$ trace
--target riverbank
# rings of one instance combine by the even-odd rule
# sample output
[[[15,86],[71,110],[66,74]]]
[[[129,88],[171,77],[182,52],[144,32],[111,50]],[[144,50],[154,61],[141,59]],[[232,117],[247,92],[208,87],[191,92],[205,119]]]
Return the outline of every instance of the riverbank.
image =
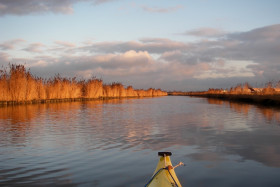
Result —
[[[224,100],[239,102],[243,102],[247,103],[263,105],[268,106],[280,106],[280,94],[268,94],[264,95],[258,94],[241,94],[221,93],[210,93],[206,91],[207,92],[168,92],[168,95],[173,96],[186,96],[197,97],[212,98]]]
[[[114,99],[129,99],[138,98],[142,98],[162,97],[160,96],[128,96],[126,97],[108,97],[90,98],[74,98],[56,99],[45,99],[39,100],[41,99],[36,100],[20,101],[0,101],[0,107],[3,106],[17,105],[28,104],[38,104],[53,103],[70,102],[74,102],[91,101],[104,101]],[[161,96],[165,96],[167,95],[163,95]]]
[[[23,65],[10,65],[8,72],[6,69],[0,69],[0,105],[28,104],[37,103],[65,102],[68,101],[82,101],[98,99],[120,98],[137,97],[147,97],[166,96],[167,92],[157,89],[151,88],[146,90],[142,89],[135,89],[131,86],[126,87],[120,83],[104,84],[101,79],[93,78],[86,80],[82,79],[78,80],[75,78],[65,78],[58,75],[49,79],[45,79],[34,76],[29,71],[27,71]]]

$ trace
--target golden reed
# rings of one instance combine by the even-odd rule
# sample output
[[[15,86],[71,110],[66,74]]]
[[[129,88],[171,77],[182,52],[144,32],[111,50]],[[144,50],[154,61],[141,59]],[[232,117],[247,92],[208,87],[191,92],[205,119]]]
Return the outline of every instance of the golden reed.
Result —
[[[126,89],[121,83],[115,83],[104,85],[102,80],[94,78],[87,80],[76,80],[76,78],[63,78],[58,75],[52,78],[47,79],[43,79],[32,75],[29,70],[27,71],[24,65],[13,65],[13,64],[9,66],[9,71],[3,67],[0,71],[0,100],[2,104],[6,102],[15,103],[35,101],[73,99],[88,99],[107,98],[130,97],[143,97],[164,96],[168,93],[159,89],[156,90],[151,88],[147,90],[134,90],[132,86],[128,86]]]
[[[238,95],[236,96],[241,95],[260,96],[280,96],[280,82],[279,80],[275,86],[270,82],[266,83],[266,86],[263,88],[254,88],[247,83],[242,84],[238,84],[238,85],[229,89],[221,89],[209,88],[208,91],[196,91],[186,92],[176,91],[170,92],[167,94],[172,95],[187,95],[191,96],[208,95]]]

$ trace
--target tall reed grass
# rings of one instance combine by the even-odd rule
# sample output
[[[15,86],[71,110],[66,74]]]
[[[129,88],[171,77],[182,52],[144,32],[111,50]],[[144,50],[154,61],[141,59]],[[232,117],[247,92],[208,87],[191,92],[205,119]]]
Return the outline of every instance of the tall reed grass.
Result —
[[[270,95],[279,95],[280,93],[276,85],[275,88],[271,82],[267,82],[265,87],[261,88],[256,88],[252,87],[249,83],[239,84],[236,86],[229,89],[231,90],[227,90],[221,89],[216,90],[216,93],[226,93],[234,95]]]
[[[133,97],[141,97],[164,96],[168,93],[163,91],[154,89],[142,90],[134,90],[132,86],[124,87],[121,83],[103,84],[103,81],[94,77],[88,80],[78,80],[74,77],[75,78],[62,78],[59,74],[53,77],[54,78],[45,79],[38,77],[33,76],[30,72],[30,70],[26,70],[25,65],[15,65],[11,64],[8,68],[4,68],[0,69],[0,101],[4,102],[7,101],[21,102],[43,100],[66,99],[76,99],[80,98],[91,99],[102,98]]]
[[[237,95],[235,96],[241,95],[260,96],[280,96],[280,81],[275,84],[274,84],[270,82],[266,83],[265,87],[261,88],[256,88],[252,87],[249,83],[239,84],[234,87],[232,87],[229,89],[218,89],[210,88],[206,91],[194,92],[179,92],[173,91],[175,92],[169,92],[169,95],[188,95],[192,96],[201,95]]]

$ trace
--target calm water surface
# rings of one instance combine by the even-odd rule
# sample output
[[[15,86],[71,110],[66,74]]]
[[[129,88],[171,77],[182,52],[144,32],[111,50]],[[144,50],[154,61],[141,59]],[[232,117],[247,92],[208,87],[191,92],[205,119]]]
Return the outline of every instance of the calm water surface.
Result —
[[[176,172],[183,186],[273,186],[280,186],[280,110],[245,104],[232,103],[210,99],[169,96],[165,97],[138,99],[129,99],[102,101],[64,103],[0,107],[0,186],[7,186],[98,186],[102,187],[113,186],[144,186],[151,176],[156,166],[158,160],[157,151],[173,151],[172,159],[173,165],[181,161],[187,166],[176,168]]]

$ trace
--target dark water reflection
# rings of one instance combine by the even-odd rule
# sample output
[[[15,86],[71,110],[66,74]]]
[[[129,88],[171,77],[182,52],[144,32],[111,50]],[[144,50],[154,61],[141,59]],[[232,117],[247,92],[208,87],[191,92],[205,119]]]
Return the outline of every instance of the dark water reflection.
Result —
[[[175,169],[181,182],[185,186],[280,186],[280,109],[262,108],[252,105],[226,102],[218,100],[183,97],[160,97],[162,98],[132,99],[83,102],[0,107],[0,185],[9,186],[39,185],[92,186],[143,186],[152,174],[157,162],[157,151],[167,150],[173,152],[172,160],[174,164],[182,160],[188,166]]]

